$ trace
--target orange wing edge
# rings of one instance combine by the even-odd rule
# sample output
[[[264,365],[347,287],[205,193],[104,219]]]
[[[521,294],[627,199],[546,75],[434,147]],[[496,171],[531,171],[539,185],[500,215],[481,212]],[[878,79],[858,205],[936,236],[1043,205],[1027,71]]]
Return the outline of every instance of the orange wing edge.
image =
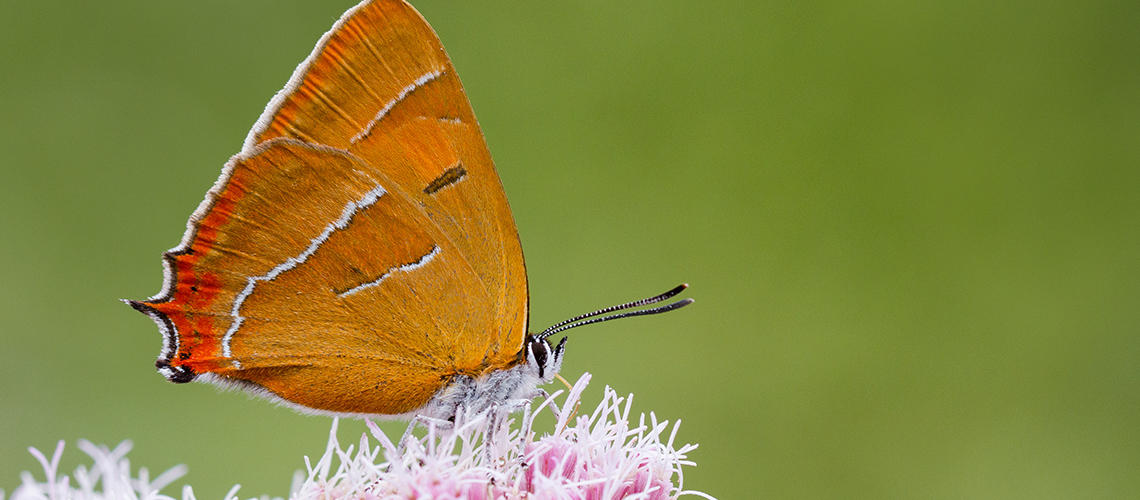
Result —
[[[375,0],[363,0],[344,13],[327,32],[323,34],[310,54],[295,69],[285,86],[273,96],[249,132],[243,144],[241,152],[245,153],[251,151],[258,143],[257,139],[266,131],[288,97],[294,94],[304,81],[312,63],[322,55],[331,38],[337,34],[345,24]],[[402,4],[427,24],[417,10],[406,2],[401,0]]]
[[[194,380],[199,374],[185,366],[173,366],[169,363],[179,351],[180,335],[176,324],[164,313],[154,308],[152,304],[166,303],[173,300],[178,281],[177,277],[176,260],[179,256],[190,253],[198,233],[199,223],[206,218],[215,205],[219,194],[225,189],[238,163],[244,158],[257,152],[252,150],[248,153],[243,152],[230,158],[225,164],[219,177],[187,221],[187,226],[179,245],[163,253],[164,278],[162,287],[158,293],[143,301],[124,299],[122,301],[138,311],[150,317],[157,325],[163,338],[162,348],[155,364],[158,371],[170,381],[176,383],[185,383]]]

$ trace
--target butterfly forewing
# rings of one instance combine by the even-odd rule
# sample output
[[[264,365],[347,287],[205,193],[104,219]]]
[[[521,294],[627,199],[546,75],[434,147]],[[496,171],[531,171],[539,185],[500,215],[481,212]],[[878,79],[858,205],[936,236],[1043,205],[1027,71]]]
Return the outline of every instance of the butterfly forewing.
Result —
[[[500,182],[458,77],[434,33],[418,13],[402,1],[384,0],[358,5],[335,25],[268,108],[193,219],[183,245],[168,254],[168,278],[162,294],[139,306],[172,332],[159,364],[196,374],[213,373],[221,381],[242,384],[309,408],[341,413],[400,414],[419,408],[452,376],[479,374],[517,362],[526,329],[526,276],[516,229]]]

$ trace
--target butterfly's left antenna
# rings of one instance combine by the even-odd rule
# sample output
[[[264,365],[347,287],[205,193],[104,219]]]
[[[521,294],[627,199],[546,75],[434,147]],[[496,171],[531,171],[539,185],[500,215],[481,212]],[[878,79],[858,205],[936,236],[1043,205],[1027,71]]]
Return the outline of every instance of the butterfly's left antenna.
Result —
[[[598,316],[612,312],[638,307],[663,301],[675,296],[687,288],[689,284],[682,284],[666,292],[649,298],[648,298],[609,307],[575,317],[553,325],[535,336],[539,339],[544,339],[565,330],[596,323],[628,317],[657,314],[674,310],[693,303],[695,299],[689,298],[654,308],[625,312],[602,317]]]

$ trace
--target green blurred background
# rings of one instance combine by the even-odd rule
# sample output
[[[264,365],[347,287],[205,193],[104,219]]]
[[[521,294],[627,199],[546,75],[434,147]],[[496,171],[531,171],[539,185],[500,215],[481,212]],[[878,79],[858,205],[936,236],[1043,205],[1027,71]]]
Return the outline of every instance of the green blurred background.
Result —
[[[575,330],[563,374],[594,373],[591,405],[605,384],[636,394],[634,410],[683,421],[678,440],[700,444],[684,484],[723,498],[1123,498],[1140,494],[1140,2],[1092,2],[448,2],[415,2],[440,34],[467,88],[510,198],[528,259],[534,330],[574,314],[689,283],[697,305],[677,313]],[[236,482],[243,497],[287,494],[292,471],[323,450],[329,423],[205,385],[174,386],[153,371],[161,340],[152,322],[116,300],[151,296],[161,285],[160,253],[177,244],[189,216],[274,92],[351,2],[145,0],[132,2],[0,2],[0,487],[12,493],[22,469],[39,470],[25,448],[67,439],[66,469],[86,461],[73,442],[134,440],[133,463],[158,471],[185,462],[199,499],[218,499]],[[364,426],[353,421],[340,435],[353,443]]]

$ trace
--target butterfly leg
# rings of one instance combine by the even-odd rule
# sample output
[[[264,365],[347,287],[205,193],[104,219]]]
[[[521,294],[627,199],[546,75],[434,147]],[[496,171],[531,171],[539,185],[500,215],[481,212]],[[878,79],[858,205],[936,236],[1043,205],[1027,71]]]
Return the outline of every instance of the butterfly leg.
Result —
[[[518,400],[513,403],[517,405],[516,409],[526,404],[530,404],[535,398],[540,398],[544,401],[547,401],[549,406],[555,414],[556,419],[560,414],[561,412],[558,405],[553,399],[548,392],[540,388],[537,388],[523,399]]]
[[[444,420],[422,415],[416,415],[411,420],[397,445],[397,453],[402,454],[406,449],[408,440],[413,438],[413,431],[417,424],[422,424],[425,428],[432,427],[437,430],[449,430],[453,428],[454,424],[453,420]]]
[[[501,413],[493,408],[488,414],[488,424],[484,436],[484,444],[485,462],[489,464],[493,463],[493,457],[496,455],[493,453],[495,438],[501,421],[499,415],[508,415],[505,413]]]

